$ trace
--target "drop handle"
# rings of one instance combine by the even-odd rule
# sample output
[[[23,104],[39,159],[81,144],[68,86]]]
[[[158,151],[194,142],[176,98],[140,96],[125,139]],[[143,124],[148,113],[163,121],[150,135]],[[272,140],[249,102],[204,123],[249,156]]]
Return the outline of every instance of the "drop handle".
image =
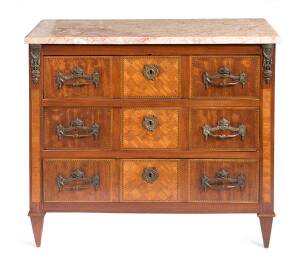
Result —
[[[230,177],[230,176],[229,172],[223,169],[221,169],[215,173],[215,177],[214,178],[210,178],[206,176],[202,176],[201,179],[201,185],[202,189],[206,192],[208,189],[215,190],[229,190],[238,188],[241,192],[244,188],[245,184],[245,178],[242,174],[236,177]]]
[[[98,190],[100,183],[100,178],[97,174],[91,177],[86,177],[84,171],[80,169],[75,169],[77,170],[72,171],[69,177],[66,178],[60,175],[56,177],[56,183],[59,191],[66,190],[70,190],[75,191],[88,189],[90,184],[92,185],[95,191]],[[69,185],[71,183],[75,183],[77,184]],[[77,183],[81,183],[80,185]]]
[[[84,121],[79,118],[75,118],[77,119],[71,121],[70,126],[66,127],[64,127],[61,123],[56,126],[56,134],[58,138],[58,139],[67,138],[71,138],[75,139],[84,138],[92,136],[95,140],[98,136],[100,131],[100,127],[99,124],[95,123],[90,127],[84,126]]]
[[[89,83],[87,82],[82,82],[82,80],[89,81],[93,83],[96,89],[97,88],[99,87],[100,76],[100,72],[96,71],[90,75],[85,73],[83,69],[79,67],[75,67],[69,74],[65,75],[62,72],[58,71],[55,76],[56,85],[58,89],[62,89],[64,85],[70,87],[83,87],[89,85]]]
[[[232,87],[238,84],[241,84],[242,88],[244,88],[247,82],[248,78],[247,74],[244,72],[242,72],[238,75],[234,75],[229,68],[223,66],[218,69],[217,74],[211,75],[207,72],[204,72],[202,76],[203,81],[205,89],[207,89],[210,87],[220,88],[227,87]],[[221,81],[217,81],[221,79],[228,79],[233,81]]]
[[[246,127],[244,124],[240,124],[238,127],[234,127],[230,125],[230,121],[224,118],[222,118],[222,119],[218,121],[217,126],[211,127],[210,125],[206,124],[202,126],[202,133],[206,141],[207,141],[209,136],[210,137],[221,139],[229,139],[234,138],[240,136],[242,140],[244,140],[246,133]],[[219,134],[220,131],[228,131],[232,134],[225,134],[221,133]]]

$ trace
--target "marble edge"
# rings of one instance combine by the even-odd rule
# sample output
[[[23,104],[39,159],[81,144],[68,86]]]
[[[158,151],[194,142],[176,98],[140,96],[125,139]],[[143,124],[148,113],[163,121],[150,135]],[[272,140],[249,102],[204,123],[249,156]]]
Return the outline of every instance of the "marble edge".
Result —
[[[80,44],[84,45],[93,44],[110,45],[134,44],[138,45],[147,44],[187,44],[276,44],[280,43],[280,39],[279,34],[275,36],[262,36],[256,37],[250,36],[241,37],[243,36],[233,37],[223,36],[217,37],[173,37],[138,37],[57,37],[53,38],[45,37],[34,37],[26,36],[24,40],[25,44],[76,44]]]
[[[44,24],[51,23],[58,21],[82,21],[80,20],[63,20],[65,19],[59,20],[53,19],[41,20],[26,36],[24,40],[25,44],[74,44],[74,45],[78,44],[87,45],[91,44],[108,45],[137,44],[135,45],[150,44],[159,44],[163,45],[168,44],[241,44],[276,44],[282,42],[279,35],[265,18],[239,18],[235,19],[227,18],[229,19],[210,19],[212,20],[259,20],[267,25],[270,31],[269,34],[264,35],[238,36],[172,36],[97,36],[38,36],[34,35],[35,30]],[[197,19],[182,19],[186,21],[191,20],[199,20]],[[147,21],[152,20],[162,20],[160,19],[146,19]],[[182,20],[180,19],[162,19],[165,20]],[[144,19],[132,19],[135,20],[146,20]],[[102,20],[105,21],[116,21],[114,20]],[[205,20],[211,20],[209,19],[202,19]]]

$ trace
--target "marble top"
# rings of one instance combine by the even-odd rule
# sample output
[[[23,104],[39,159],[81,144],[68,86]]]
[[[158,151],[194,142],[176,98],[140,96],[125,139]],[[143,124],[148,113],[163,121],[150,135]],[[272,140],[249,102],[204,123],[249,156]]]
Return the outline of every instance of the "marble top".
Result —
[[[256,44],[279,43],[279,36],[265,19],[198,19],[180,20],[166,19],[164,20],[43,20],[25,37],[25,43],[32,44]]]

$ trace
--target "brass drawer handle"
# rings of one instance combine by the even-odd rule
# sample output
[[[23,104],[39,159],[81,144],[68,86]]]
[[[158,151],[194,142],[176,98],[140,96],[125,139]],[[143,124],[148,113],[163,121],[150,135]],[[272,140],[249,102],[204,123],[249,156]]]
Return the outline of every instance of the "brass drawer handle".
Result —
[[[216,75],[210,75],[206,72],[204,72],[202,76],[205,88],[206,89],[208,89],[211,85],[211,87],[220,88],[227,87],[231,87],[240,83],[242,86],[242,88],[244,88],[247,81],[247,74],[244,72],[240,73],[240,75],[232,75],[231,70],[224,66],[221,66]],[[224,78],[228,78],[235,81],[231,82],[226,82],[214,83],[214,80],[221,79],[226,79]]]
[[[157,127],[159,123],[158,118],[153,115],[149,116],[145,116],[144,115],[142,124],[145,129],[149,131],[154,131]]]
[[[159,176],[158,170],[154,167],[149,167],[151,168],[144,168],[142,175],[143,178],[145,182],[153,184],[155,180],[156,181]]]
[[[229,177],[229,172],[223,169],[221,169],[215,173],[215,178],[209,178],[206,176],[201,177],[201,185],[203,189],[205,192],[209,189],[214,190],[227,190],[237,188],[239,188],[241,192],[244,188],[245,182],[245,177],[241,175],[240,175],[235,178],[233,178]]]
[[[79,169],[75,169],[71,174],[69,178],[65,178],[62,176],[57,176],[56,179],[56,183],[59,190],[59,191],[66,190],[75,190],[75,191],[88,189],[90,187],[86,184],[92,184],[95,191],[98,190],[100,183],[100,178],[97,174],[91,177],[86,177],[84,172]],[[67,186],[66,185],[66,184],[74,182],[78,183],[79,182],[83,184],[81,185],[77,185],[79,184]]]
[[[146,64],[148,65],[144,65],[144,77],[149,80],[154,80],[159,74],[159,67],[157,65],[153,64]]]
[[[65,127],[61,124],[58,124],[56,128],[56,134],[60,140],[64,137],[67,138],[74,138],[74,139],[87,137],[92,136],[93,136],[95,140],[99,135],[100,127],[97,123],[95,123],[90,127],[84,126],[84,124],[83,120],[77,118],[71,122],[69,127]]]
[[[206,142],[209,136],[216,138],[223,139],[235,138],[234,137],[240,136],[242,140],[244,140],[246,133],[246,126],[243,124],[242,124],[238,127],[236,127],[230,126],[230,121],[224,118],[223,117],[220,121],[219,119],[217,126],[213,127],[211,127],[207,124],[205,124],[202,128],[202,132],[205,138],[205,140]],[[218,134],[215,132],[221,131],[225,131],[225,129],[233,133],[231,134]]]
[[[70,73],[69,75],[65,75],[61,72],[57,72],[55,77],[56,81],[57,88],[60,89],[65,85],[65,86],[74,87],[83,87],[87,85],[88,85],[88,83],[79,81],[77,80],[83,79],[87,81],[90,81],[95,85],[96,89],[99,85],[100,75],[97,71],[92,74],[89,75],[85,73],[83,69],[79,67],[75,67]]]

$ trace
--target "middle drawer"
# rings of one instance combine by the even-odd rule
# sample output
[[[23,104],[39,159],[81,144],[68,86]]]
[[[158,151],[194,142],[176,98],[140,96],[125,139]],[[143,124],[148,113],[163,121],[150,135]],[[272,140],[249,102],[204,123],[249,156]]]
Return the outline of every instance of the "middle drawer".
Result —
[[[259,147],[259,110],[256,108],[191,108],[189,112],[189,124],[185,124],[188,120],[183,118],[185,114],[187,118],[187,111],[177,107],[159,108],[128,108],[82,107],[47,107],[44,109],[43,138],[43,142],[45,150],[58,149],[93,149],[108,150],[112,149],[112,136],[116,139],[114,144],[119,144],[116,149],[133,150],[153,149],[168,150],[180,150],[189,143],[189,149],[193,151],[197,150],[216,151],[256,151]],[[188,134],[188,141],[186,138]]]

